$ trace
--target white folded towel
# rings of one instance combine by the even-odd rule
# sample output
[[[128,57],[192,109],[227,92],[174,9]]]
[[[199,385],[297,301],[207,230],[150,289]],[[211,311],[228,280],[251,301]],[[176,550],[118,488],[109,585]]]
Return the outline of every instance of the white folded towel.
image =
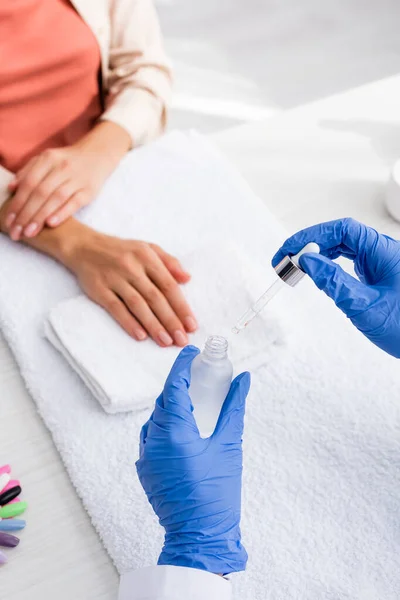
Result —
[[[397,361],[381,352],[358,333],[326,297],[306,279],[294,290],[284,289],[271,305],[285,333],[286,342],[264,366],[250,354],[241,363],[252,372],[252,386],[246,409],[242,533],[250,557],[247,572],[233,578],[234,597],[243,600],[399,600],[400,594],[398,519],[400,512],[399,438],[400,424],[400,371]],[[80,293],[74,278],[53,261],[0,235],[0,325],[15,355],[27,385],[65,463],[72,480],[119,572],[155,563],[162,544],[162,531],[139,484],[134,470],[140,429],[150,411],[107,415],[85,385],[43,335],[43,324],[52,308]],[[132,153],[109,181],[99,198],[82,216],[85,222],[109,232],[156,241],[180,258],[220,237],[247,255],[258,272],[265,270],[266,279],[254,293],[261,293],[273,274],[267,263],[286,233],[237,175],[201,137],[175,133]],[[335,156],[335,182],[328,174],[324,183],[327,195],[338,182],[342,157],[335,139],[330,156]],[[268,193],[275,193],[277,177],[291,178],[282,160]],[[231,340],[231,351],[253,332],[256,323]],[[210,308],[210,329],[219,332],[220,316],[212,323],[214,306]],[[329,151],[331,134],[320,132],[324,147]],[[305,185],[311,188],[315,170],[305,173]],[[348,168],[344,168],[343,181],[348,182]],[[141,369],[141,362],[131,368]]]
[[[151,407],[161,388],[177,352],[177,348],[160,348],[151,339],[140,343],[134,340],[100,307],[83,295],[64,302],[52,309],[45,323],[45,335],[79,375],[106,412],[114,413]],[[236,248],[210,242],[187,257],[182,257],[185,266],[192,275],[192,281],[184,287],[187,298],[197,317],[200,325],[198,332],[191,336],[191,342],[201,347],[209,334],[222,334],[230,340],[232,336],[231,330],[236,321],[255,299],[255,291],[266,283],[265,272],[256,270],[249,259],[237,252]],[[278,346],[282,345],[284,336],[274,313],[269,310],[262,313],[252,325],[238,337],[233,334],[230,356],[237,370],[245,370],[248,357],[252,356],[252,367],[256,366],[257,359],[264,363],[273,359]]]

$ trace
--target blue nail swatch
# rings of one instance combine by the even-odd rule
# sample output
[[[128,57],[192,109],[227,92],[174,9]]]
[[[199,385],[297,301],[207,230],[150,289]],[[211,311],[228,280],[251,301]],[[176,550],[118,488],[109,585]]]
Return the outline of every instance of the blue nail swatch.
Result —
[[[0,521],[0,531],[17,531],[25,528],[26,524],[26,520],[14,519],[6,519],[8,520],[4,520]]]

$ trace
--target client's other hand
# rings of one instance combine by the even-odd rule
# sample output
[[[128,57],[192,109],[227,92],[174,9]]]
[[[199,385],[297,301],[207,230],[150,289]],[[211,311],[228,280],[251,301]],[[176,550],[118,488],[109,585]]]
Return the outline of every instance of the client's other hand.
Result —
[[[107,178],[111,174],[130,147],[131,140],[129,135],[121,126],[105,121],[99,123],[87,134],[73,145],[62,148],[47,149],[32,158],[18,171],[8,187],[9,192],[14,194],[8,205],[5,220],[5,226],[11,238],[15,241],[25,238],[32,238],[38,235],[46,225],[50,227],[57,227],[94,199]]]
[[[33,158],[16,174],[15,179],[9,184],[9,192],[15,192],[7,210],[6,225],[10,232],[10,236],[14,241],[18,241],[23,237],[34,237],[41,231],[46,224],[53,227],[59,225],[83,207],[89,204],[94,198],[115,165],[107,156],[98,152],[88,152],[74,146],[64,148],[50,149]]]
[[[104,308],[131,336],[140,341],[150,335],[157,344],[163,347],[172,345],[185,346],[188,342],[186,332],[193,332],[197,327],[195,318],[178,285],[189,282],[190,275],[184,271],[178,260],[164,251],[159,246],[141,241],[125,240],[101,234],[88,229],[76,244],[66,264],[76,276],[82,288],[89,297]]]

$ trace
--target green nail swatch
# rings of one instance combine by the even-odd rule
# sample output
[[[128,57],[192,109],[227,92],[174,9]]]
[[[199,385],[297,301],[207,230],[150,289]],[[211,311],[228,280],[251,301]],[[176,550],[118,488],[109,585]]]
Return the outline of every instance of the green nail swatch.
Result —
[[[18,516],[24,512],[27,508],[27,503],[24,501],[6,505],[0,508],[0,518],[6,519]]]

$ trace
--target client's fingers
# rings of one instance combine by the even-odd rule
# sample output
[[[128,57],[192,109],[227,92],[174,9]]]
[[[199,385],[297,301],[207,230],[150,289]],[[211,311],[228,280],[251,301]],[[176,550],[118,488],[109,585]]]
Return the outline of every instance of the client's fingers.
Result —
[[[11,239],[19,240],[22,234],[23,228],[27,223],[31,215],[36,212],[45,199],[35,198],[33,202],[30,201],[31,197],[35,195],[36,188],[40,185],[41,182],[52,169],[53,165],[44,159],[34,158],[17,176],[17,185],[15,193],[7,209],[6,226],[11,229],[10,233]],[[27,210],[22,212],[27,203],[29,205]]]
[[[129,335],[139,341],[146,339],[147,335],[135,317],[130,312],[122,301],[115,293],[108,289],[105,288],[94,293],[88,292],[88,296],[106,310],[120,325]]]
[[[170,318],[168,322],[162,319],[168,330],[173,332],[174,339],[176,337],[175,332],[183,329],[184,336],[178,334],[178,340],[176,339],[177,345],[182,346],[186,345],[188,341],[184,330],[191,333],[197,329],[197,322],[191,309],[185,298],[179,285],[165,265],[158,257],[145,266],[146,272],[150,279],[160,291],[162,298],[165,298],[175,318],[175,319]],[[163,311],[164,307],[160,300],[159,305],[159,309]],[[164,317],[167,318],[167,310]]]
[[[51,212],[49,217],[46,220],[46,224],[51,227],[56,227],[58,226],[72,216],[81,208],[87,205],[90,201],[90,197],[85,190],[79,190],[70,197],[68,201],[63,204],[58,210]]]
[[[149,244],[150,246],[159,257],[165,266],[177,282],[182,284],[186,283],[190,280],[191,276],[182,266],[178,259],[170,254],[164,251],[162,248],[155,244]]]
[[[72,197],[75,192],[75,184],[71,181],[64,181],[57,187],[51,187],[57,183],[57,174],[54,170],[44,181],[38,188],[35,193],[35,197],[45,199],[43,203],[37,202],[37,209],[35,214],[31,214],[29,218],[29,223],[24,230],[25,237],[33,237],[39,233],[44,227],[46,219]],[[54,181],[49,181],[51,176]],[[61,176],[59,181],[62,181]]]
[[[188,344],[188,338],[183,324],[171,306],[163,292],[156,286],[145,273],[141,278],[133,281],[133,282],[138,291],[143,297],[149,306],[153,314],[157,317],[159,321],[165,328],[177,346],[183,347]]]
[[[143,282],[130,284],[130,283],[121,279],[115,286],[115,293],[119,296],[131,313],[139,322],[156,343],[162,347],[172,346],[174,340],[165,328],[164,324],[153,311],[148,302],[143,296],[141,292],[146,286]],[[148,279],[144,273],[142,277]]]

